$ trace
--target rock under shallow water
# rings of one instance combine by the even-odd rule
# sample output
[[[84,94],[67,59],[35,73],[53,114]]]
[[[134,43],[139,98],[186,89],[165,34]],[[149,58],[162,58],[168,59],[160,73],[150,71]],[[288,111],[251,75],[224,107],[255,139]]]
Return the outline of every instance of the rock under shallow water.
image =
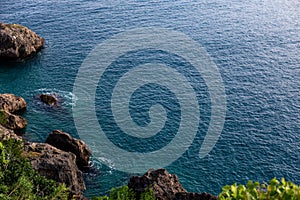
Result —
[[[28,28],[18,24],[10,24],[0,23],[0,58],[3,59],[7,59],[14,60],[27,58],[36,53],[44,46],[44,39]]]
[[[72,153],[63,151],[56,148],[48,144],[42,143],[26,143],[25,148],[27,153],[27,157],[28,157],[34,169],[38,171],[40,175],[44,176],[50,179],[52,179],[60,183],[65,183],[71,190],[74,195],[78,195],[78,199],[85,199],[82,195],[84,190],[86,189],[85,186],[82,172],[78,168],[76,164],[76,156]]]
[[[58,106],[58,99],[55,95],[47,94],[41,94],[39,97],[42,102],[50,106]]]
[[[217,197],[209,194],[204,193],[200,194],[187,192],[182,186],[178,178],[175,174],[169,174],[166,169],[159,169],[157,170],[151,169],[142,176],[135,176],[131,177],[127,187],[131,188],[137,195],[137,199],[141,199],[140,198],[141,193],[150,189],[152,190],[155,198],[159,200],[191,200],[189,199],[196,200],[217,200]]]
[[[13,94],[0,94],[0,109],[4,110],[8,112],[13,113],[22,110],[26,108],[26,104],[25,100],[21,97],[19,97]]]
[[[84,169],[85,167],[89,166],[89,161],[91,153],[91,152],[88,146],[82,141],[74,138],[69,134],[59,130],[55,130],[50,133],[45,142],[61,150],[74,153],[76,156],[76,161],[77,165],[80,169]]]

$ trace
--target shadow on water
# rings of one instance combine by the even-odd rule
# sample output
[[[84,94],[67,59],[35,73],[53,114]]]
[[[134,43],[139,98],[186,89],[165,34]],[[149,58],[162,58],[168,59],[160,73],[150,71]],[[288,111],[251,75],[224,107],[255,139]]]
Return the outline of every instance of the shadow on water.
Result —
[[[10,84],[14,83],[19,85],[23,82],[23,78],[31,71],[34,66],[39,66],[41,62],[42,54],[42,50],[34,56],[21,60],[22,59],[16,60],[8,60],[0,59],[0,92],[5,93],[9,91],[9,90],[13,90],[15,94],[16,93],[14,89],[12,88],[7,87],[8,84]]]

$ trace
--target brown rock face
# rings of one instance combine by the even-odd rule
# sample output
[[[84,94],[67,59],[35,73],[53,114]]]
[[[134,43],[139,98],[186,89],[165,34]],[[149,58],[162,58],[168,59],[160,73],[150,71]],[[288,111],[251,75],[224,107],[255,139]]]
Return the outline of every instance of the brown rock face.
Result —
[[[82,169],[88,166],[91,153],[90,149],[89,148],[83,141],[73,138],[70,134],[60,131],[61,130],[56,130],[51,133],[46,140],[46,144],[47,143],[61,150],[74,153],[76,156],[76,162],[79,168]]]
[[[204,193],[200,194],[187,192],[182,186],[177,176],[173,174],[169,174],[166,169],[161,169],[155,170],[151,169],[142,176],[132,176],[127,186],[132,189],[136,194],[139,200],[142,192],[152,189],[154,197],[159,200],[217,200],[218,198],[212,195]]]
[[[0,110],[0,124],[5,127],[12,130],[17,130],[24,129],[27,125],[27,121],[23,117],[15,115],[3,110]]]
[[[7,140],[11,138],[18,139],[16,140],[21,140],[21,138],[16,135],[13,131],[8,129],[4,127],[0,124],[0,141]]]
[[[21,58],[19,59],[23,59],[32,55],[39,51],[44,45],[44,39],[26,27],[16,24],[10,24],[0,23],[0,58],[5,59],[11,59],[15,60]]]
[[[41,101],[46,104],[52,106],[57,106],[58,104],[58,99],[53,95],[45,94],[41,94],[40,97]]]
[[[21,97],[16,96],[13,94],[0,94],[0,109],[4,110],[8,112],[13,113],[21,110],[26,108],[26,104],[25,100]],[[0,44],[1,46],[1,41]]]
[[[140,194],[150,188],[153,190],[154,197],[160,200],[171,199],[175,199],[175,197],[176,193],[181,192],[186,192],[186,190],[184,189],[179,181],[177,176],[173,174],[169,174],[166,169],[161,169],[155,170],[151,169],[142,176],[132,176],[128,184],[128,187],[132,189],[136,192],[138,199],[140,196]]]
[[[73,153],[65,152],[58,149],[48,144],[40,143],[30,143],[26,145],[26,149],[27,155],[34,169],[38,171],[41,175],[54,180],[61,183],[65,183],[71,190],[73,194],[81,196],[85,188],[82,172],[78,169],[75,161],[76,157]]]

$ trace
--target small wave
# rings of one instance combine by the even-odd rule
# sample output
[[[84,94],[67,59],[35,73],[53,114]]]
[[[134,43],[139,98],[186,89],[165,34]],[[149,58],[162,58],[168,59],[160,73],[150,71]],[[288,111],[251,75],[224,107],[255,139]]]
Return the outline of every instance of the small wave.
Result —
[[[116,169],[115,168],[113,161],[107,158],[101,157],[94,157],[102,164],[104,164],[109,167],[110,170],[108,172],[112,174],[112,171]],[[94,161],[93,163],[95,164]]]
[[[34,95],[43,94],[51,94],[56,96],[61,99],[61,105],[64,106],[74,106],[76,103],[76,99],[77,99],[73,93],[68,91],[65,91],[54,88],[53,89],[47,88],[41,88],[33,91]]]

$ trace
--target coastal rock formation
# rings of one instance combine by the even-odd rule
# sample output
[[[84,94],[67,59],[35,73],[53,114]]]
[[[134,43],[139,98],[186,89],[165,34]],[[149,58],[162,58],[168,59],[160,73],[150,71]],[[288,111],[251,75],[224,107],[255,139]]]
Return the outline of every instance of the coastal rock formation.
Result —
[[[18,24],[10,24],[0,23],[0,58],[5,59],[11,59],[15,60],[21,58],[19,59],[23,59],[32,55],[39,51],[44,45],[44,39],[26,27],[23,26]]]
[[[132,189],[136,194],[139,200],[142,192],[152,189],[154,197],[159,200],[217,200],[218,198],[212,195],[204,193],[200,194],[196,193],[190,193],[185,190],[182,186],[177,176],[173,174],[169,174],[166,169],[159,169],[157,170],[151,169],[142,176],[132,176],[127,186]]]
[[[12,114],[4,110],[0,110],[0,124],[5,127],[12,130],[19,130],[24,129],[27,125],[27,121],[23,117]]]
[[[0,94],[0,109],[4,110],[8,112],[13,113],[21,110],[26,108],[26,104],[25,100],[21,97],[19,97],[13,94]],[[0,44],[1,46],[1,41]]]
[[[58,104],[58,100],[54,95],[46,94],[41,94],[40,96],[40,100],[44,103],[50,106],[57,106]]]
[[[0,124],[0,141],[7,140],[11,138],[18,139],[16,140],[21,140],[21,138],[16,135],[13,131],[6,128]]]
[[[40,143],[30,143],[25,145],[26,152],[29,159],[34,169],[38,171],[42,175],[50,179],[56,180],[57,182],[64,183],[69,187],[74,195],[82,196],[83,191],[86,189],[85,186],[82,173],[77,167],[76,162],[76,156],[72,153],[63,151],[56,148],[48,144]]]
[[[87,199],[83,195],[83,191],[85,190],[85,186],[82,173],[78,168],[76,161],[77,157],[82,166],[85,166],[89,162],[90,152],[89,148],[81,141],[74,139],[69,135],[60,131],[54,131],[52,135],[52,142],[58,142],[52,145],[61,145],[62,150],[58,149],[50,144],[40,143],[31,143],[29,142],[25,144],[25,151],[24,153],[30,161],[34,169],[38,171],[41,175],[54,180],[60,183],[64,183],[70,188],[71,194],[70,199],[76,199],[83,200]],[[25,108],[26,104],[25,100],[12,94],[0,94],[0,140],[6,140],[12,138],[19,140],[23,140],[15,134],[14,131],[25,128],[28,122],[22,117],[12,114]],[[77,155],[77,156],[71,152],[74,151]],[[59,143],[60,140],[65,143]],[[62,137],[57,137],[58,134]]]
[[[61,150],[74,153],[76,156],[76,160],[77,166],[81,169],[83,169],[89,165],[89,161],[91,153],[91,152],[88,146],[82,141],[74,138],[69,134],[59,130],[55,130],[50,134],[46,140],[46,144],[47,143]]]
[[[138,199],[140,196],[140,194],[150,188],[153,190],[154,197],[160,200],[172,199],[176,199],[175,198],[176,193],[180,193],[185,192],[187,191],[184,189],[179,181],[177,176],[173,174],[169,174],[166,169],[161,169],[155,170],[151,169],[142,176],[132,176],[128,184],[129,188],[133,189],[134,192],[136,192]]]

